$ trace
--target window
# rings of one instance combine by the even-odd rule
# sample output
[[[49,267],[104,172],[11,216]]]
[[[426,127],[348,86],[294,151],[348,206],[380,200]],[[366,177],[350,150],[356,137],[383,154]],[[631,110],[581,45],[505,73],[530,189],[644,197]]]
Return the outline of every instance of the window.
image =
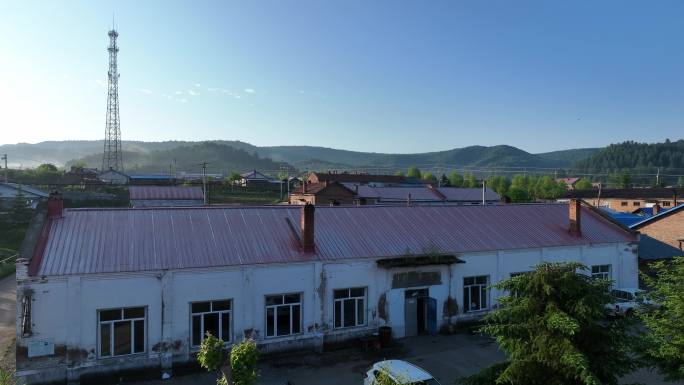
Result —
[[[628,206],[628,202],[623,202],[625,201],[621,202],[621,206]]]
[[[591,269],[591,274],[592,278],[603,279],[611,279],[611,265],[594,265]]]
[[[464,306],[464,312],[475,311],[487,309],[488,305],[488,292],[487,288],[488,282],[488,276],[479,276],[475,277],[468,277],[464,278],[464,298],[463,302]]]
[[[225,342],[231,342],[231,327],[232,305],[231,300],[218,300],[214,301],[198,302],[191,303],[191,338],[192,346],[199,346],[208,332]]]
[[[632,205],[636,207],[640,206],[640,202],[636,201],[635,201],[631,203],[634,204]]]
[[[671,206],[671,202],[669,201],[663,201],[662,204],[663,207],[667,207]]]
[[[301,316],[302,312],[301,305],[301,293],[295,293],[293,294],[286,294],[266,296],[265,300],[266,304],[266,336],[269,337],[297,334],[301,332]]]
[[[123,308],[98,311],[99,333],[99,353],[100,357],[108,357],[132,354],[145,352],[145,339],[146,330],[145,326],[146,318],[146,307],[133,307],[131,308]]]
[[[32,300],[32,292],[25,292],[22,298],[21,329],[22,333],[22,337],[30,337],[32,334],[31,306]]]
[[[334,328],[341,328],[361,326],[365,325],[365,288],[352,288],[348,289],[334,290]]]

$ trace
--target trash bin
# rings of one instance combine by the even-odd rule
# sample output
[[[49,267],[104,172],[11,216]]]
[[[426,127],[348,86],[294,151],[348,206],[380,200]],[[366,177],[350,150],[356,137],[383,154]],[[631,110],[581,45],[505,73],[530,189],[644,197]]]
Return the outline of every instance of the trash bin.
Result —
[[[387,326],[381,326],[383,327],[379,327],[379,337],[380,343],[383,348],[389,347],[390,346],[391,340],[392,334],[391,336],[392,331],[391,327]]]

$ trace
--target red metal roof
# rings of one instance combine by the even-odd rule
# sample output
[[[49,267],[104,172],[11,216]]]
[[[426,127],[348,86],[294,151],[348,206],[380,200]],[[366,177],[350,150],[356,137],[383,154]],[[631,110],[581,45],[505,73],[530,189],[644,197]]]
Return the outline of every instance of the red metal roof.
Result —
[[[195,186],[129,186],[130,200],[203,200],[203,192],[201,187]]]
[[[174,269],[323,260],[420,255],[428,252],[457,253],[636,241],[635,236],[609,222],[588,208],[582,208],[582,237],[576,237],[568,233],[568,207],[564,204],[536,204],[530,205],[450,206],[414,206],[316,207],[315,234],[316,251],[312,253],[303,252],[286,218],[297,226],[301,208],[288,206],[127,209],[66,209],[63,217],[52,222],[38,275],[58,275]]]

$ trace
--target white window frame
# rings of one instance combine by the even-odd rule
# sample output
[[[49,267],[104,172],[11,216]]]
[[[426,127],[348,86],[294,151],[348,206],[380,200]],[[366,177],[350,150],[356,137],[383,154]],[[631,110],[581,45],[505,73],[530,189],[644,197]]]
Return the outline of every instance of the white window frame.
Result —
[[[112,358],[133,355],[143,354],[147,352],[147,319],[148,311],[147,306],[130,306],[128,307],[117,308],[97,309],[97,316],[98,321],[97,330],[97,356],[100,358]],[[131,325],[131,352],[129,353],[116,355],[114,349],[114,324],[129,321]],[[143,321],[143,350],[138,352],[135,351],[135,328],[136,321]],[[102,325],[109,325],[109,355],[102,355],[102,337],[101,335]],[[105,311],[113,311],[118,309],[121,313],[121,318],[116,320],[100,321],[101,313]],[[144,312],[144,317],[128,318],[124,318],[124,309],[134,309],[136,308],[142,308]]]
[[[610,264],[605,264],[601,265],[592,265],[591,268],[591,277],[597,279],[606,279],[611,280],[612,278],[612,265]],[[594,268],[598,268],[599,270],[598,272],[594,273]],[[601,269],[607,267],[607,272],[605,271],[601,271]]]
[[[482,275],[478,276],[473,276],[463,277],[463,289],[464,299],[466,291],[468,291],[468,297],[469,301],[464,301],[463,307],[464,313],[484,311],[489,310],[491,303],[489,296],[490,292],[489,288],[490,276],[488,275]],[[480,291],[478,308],[471,308],[472,302],[472,289],[476,289]],[[466,279],[472,279],[476,282],[478,278],[482,278],[485,277],[485,283],[479,283],[467,284],[465,283]],[[486,306],[482,306],[483,297],[486,302]]]
[[[362,327],[367,325],[367,313],[366,309],[367,287],[351,287],[353,288],[335,289],[333,291],[333,329],[342,329],[358,327]],[[344,322],[345,316],[344,311],[344,303],[347,301],[354,301],[354,325],[344,326]],[[359,322],[359,318],[358,309],[359,301],[362,301],[363,322]],[[340,311],[341,309],[340,319],[341,325],[337,326],[336,322],[337,318],[337,303],[340,302]],[[351,290],[363,290],[363,296],[351,296]],[[347,292],[347,297],[335,298],[335,293],[345,291]]]
[[[281,304],[265,305],[265,316],[264,333],[267,338],[274,338],[283,337],[301,334],[303,333],[303,294],[300,292],[293,292],[295,293],[273,294],[267,295],[264,297],[265,303],[269,297],[281,297]],[[278,324],[277,320],[278,310],[281,307],[289,307],[290,321],[289,330],[289,334],[278,334]],[[299,331],[294,333],[293,330],[294,323],[293,322],[293,306],[299,306]],[[268,310],[273,308],[273,335],[268,335]],[[299,295],[299,302],[285,303],[285,296],[289,295]]]
[[[233,299],[216,299],[218,300],[196,301],[190,303],[190,344],[191,348],[199,348],[199,345],[194,345],[194,334],[193,320],[195,316],[201,316],[200,325],[200,344],[204,341],[205,337],[204,319],[207,314],[218,314],[219,336],[213,336],[220,339],[227,344],[232,342],[232,336],[233,316],[232,312],[233,306]],[[224,339],[223,333],[221,325],[225,314],[228,314],[229,320],[229,334],[228,339]],[[206,312],[193,312],[192,307],[193,304],[200,304],[202,303],[209,303],[210,310]],[[224,302],[226,301],[230,303],[229,310],[213,310],[214,302]]]

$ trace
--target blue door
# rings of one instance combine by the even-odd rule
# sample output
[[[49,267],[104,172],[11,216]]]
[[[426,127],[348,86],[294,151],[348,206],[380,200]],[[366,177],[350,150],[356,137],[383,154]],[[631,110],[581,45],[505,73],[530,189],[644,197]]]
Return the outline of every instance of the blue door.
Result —
[[[437,308],[437,303],[436,299],[432,298],[427,298],[427,311],[426,318],[427,322],[426,328],[428,333],[433,335],[437,333],[437,316],[436,312]]]

